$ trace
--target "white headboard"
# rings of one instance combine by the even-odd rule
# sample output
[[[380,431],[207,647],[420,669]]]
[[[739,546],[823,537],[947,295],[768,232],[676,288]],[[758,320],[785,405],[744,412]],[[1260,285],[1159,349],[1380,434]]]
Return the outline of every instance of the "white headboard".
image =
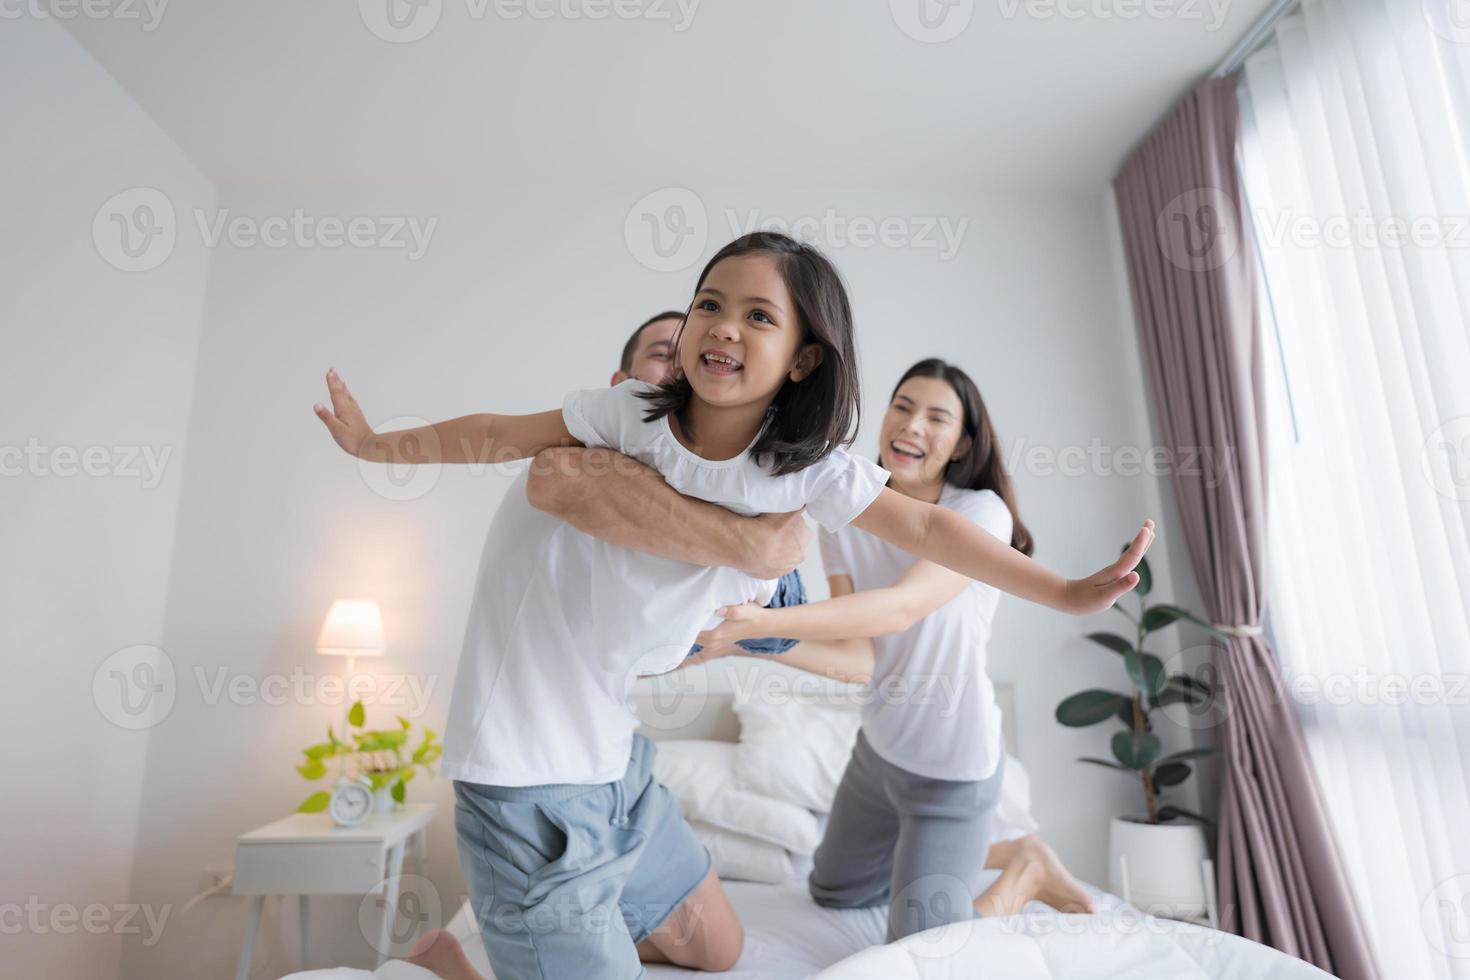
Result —
[[[634,692],[633,702],[643,723],[638,730],[652,740],[700,739],[735,742],[739,740],[740,722],[733,708],[734,692],[727,689],[711,689],[707,680],[694,674],[700,667],[659,677],[659,683],[644,683]],[[996,700],[1002,714],[1002,729],[1008,753],[1013,756],[1020,756],[1014,712],[1014,690],[1011,684],[998,682],[994,684]]]

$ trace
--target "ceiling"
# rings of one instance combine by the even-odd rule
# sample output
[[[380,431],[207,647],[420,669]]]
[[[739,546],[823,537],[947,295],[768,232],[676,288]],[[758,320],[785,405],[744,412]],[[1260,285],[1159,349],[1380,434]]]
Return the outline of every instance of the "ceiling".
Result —
[[[1016,187],[1094,190],[1105,186],[1132,145],[1192,83],[1208,72],[1265,8],[1264,0],[629,0],[136,0],[137,19],[68,20],[65,27],[215,181],[219,183],[485,181],[502,187],[630,189],[677,185],[698,188],[926,187],[979,190]]]

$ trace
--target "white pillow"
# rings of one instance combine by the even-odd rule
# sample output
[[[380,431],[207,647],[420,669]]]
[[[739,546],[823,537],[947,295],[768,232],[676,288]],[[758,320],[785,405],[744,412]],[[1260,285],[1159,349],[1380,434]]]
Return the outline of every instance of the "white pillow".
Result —
[[[860,706],[854,703],[844,704],[841,699],[761,698],[748,691],[737,691],[732,705],[741,723],[740,742],[733,769],[741,785],[755,792],[793,803],[817,812],[828,812],[861,725]]]
[[[723,880],[741,880],[776,884],[790,880],[794,874],[791,856],[784,848],[771,843],[695,820],[689,820],[690,825],[699,839],[709,850],[716,874]]]
[[[819,827],[815,815],[795,803],[758,794],[738,785],[734,775],[734,759],[737,747],[734,743],[702,740],[670,740],[658,742],[654,769],[655,778],[673,792],[686,819],[701,822],[773,844],[797,854],[812,854],[819,839]]]
[[[737,690],[733,705],[741,724],[740,743],[735,755],[734,772],[741,786],[756,793],[793,803],[818,813],[828,813],[861,725],[861,710],[855,699],[842,698],[840,689],[831,697],[755,697],[752,690]],[[1020,761],[1007,753],[1002,798],[997,809],[995,835],[999,840],[1037,831],[1039,825],[1030,812],[1030,780]]]

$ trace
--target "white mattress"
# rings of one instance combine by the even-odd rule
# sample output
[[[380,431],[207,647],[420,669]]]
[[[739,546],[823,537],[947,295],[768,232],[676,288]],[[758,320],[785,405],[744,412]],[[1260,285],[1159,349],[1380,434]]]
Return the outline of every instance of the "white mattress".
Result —
[[[796,980],[808,977],[858,952],[883,942],[887,916],[887,907],[846,910],[821,908],[808,895],[806,881],[809,859],[792,879],[779,885],[734,881],[722,883],[746,930],[742,955],[734,970],[711,974],[658,964],[648,965],[648,980],[671,980],[675,978],[726,978],[730,980]],[[344,969],[293,974],[287,980],[436,980],[428,971],[394,961],[375,972]],[[466,903],[446,927],[462,942],[470,962],[488,979],[494,976]],[[1118,898],[1090,888],[1102,908],[1122,904]],[[980,890],[989,886],[999,872],[984,872]],[[1044,915],[1051,910],[1034,902],[1026,912]]]
[[[736,969],[723,973],[707,973],[663,965],[648,965],[648,980],[671,980],[675,978],[727,978],[731,980],[797,980],[821,971],[858,952],[883,942],[886,927],[887,907],[850,910],[828,909],[816,905],[807,894],[806,861],[796,877],[780,885],[732,881],[722,883],[745,928],[745,944]],[[437,980],[429,971],[397,961],[392,961],[375,972],[342,968],[293,974],[282,980]],[[489,980],[494,976],[466,903],[446,927],[463,943],[468,959]],[[1118,897],[1090,888],[1101,910],[1123,905]],[[1054,915],[1047,907],[1033,902],[1026,910],[1028,917]],[[980,890],[988,887],[1000,872],[985,871]]]

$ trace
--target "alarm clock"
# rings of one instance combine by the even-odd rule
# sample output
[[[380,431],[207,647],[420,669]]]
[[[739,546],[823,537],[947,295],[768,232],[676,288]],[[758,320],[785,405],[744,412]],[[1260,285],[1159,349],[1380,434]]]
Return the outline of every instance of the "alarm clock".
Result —
[[[361,824],[372,814],[374,806],[374,794],[370,783],[365,779],[350,780],[342,777],[337,783],[331,795],[328,807],[329,814],[337,826],[352,827]]]

